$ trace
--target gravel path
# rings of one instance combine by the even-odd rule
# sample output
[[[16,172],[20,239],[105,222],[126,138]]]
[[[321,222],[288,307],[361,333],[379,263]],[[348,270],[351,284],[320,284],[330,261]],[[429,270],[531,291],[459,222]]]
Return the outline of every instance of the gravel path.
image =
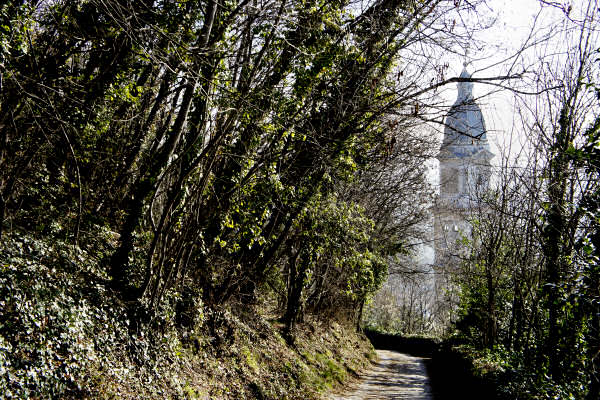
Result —
[[[415,357],[393,351],[377,350],[378,359],[369,370],[362,375],[357,387],[345,394],[334,394],[330,400],[359,400],[376,399],[381,400],[396,399],[429,400],[433,399],[426,372],[423,358]]]

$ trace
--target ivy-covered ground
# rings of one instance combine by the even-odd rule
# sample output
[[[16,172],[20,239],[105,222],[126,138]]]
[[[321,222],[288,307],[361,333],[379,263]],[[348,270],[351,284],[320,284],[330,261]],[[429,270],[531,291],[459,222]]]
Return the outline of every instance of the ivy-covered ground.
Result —
[[[155,315],[138,318],[143,322],[132,324],[125,306],[106,287],[106,273],[99,266],[106,244],[114,240],[111,232],[99,230],[94,236],[94,242],[86,244],[87,251],[56,240],[40,240],[28,235],[8,234],[0,245],[0,392],[6,398],[122,398],[233,399],[246,398],[269,399],[316,399],[365,366],[373,352],[371,345],[351,327],[346,327],[336,322],[323,323],[306,320],[298,326],[295,344],[289,346],[280,333],[284,326],[270,316],[268,302],[256,306],[234,305],[212,309],[197,303],[196,326],[190,331],[178,331],[174,310],[177,298],[166,298]]]

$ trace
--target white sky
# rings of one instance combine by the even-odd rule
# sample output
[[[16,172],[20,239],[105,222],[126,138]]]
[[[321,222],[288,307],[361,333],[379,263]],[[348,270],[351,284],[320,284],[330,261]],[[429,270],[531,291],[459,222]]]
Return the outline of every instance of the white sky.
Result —
[[[480,78],[506,75],[514,60],[509,58],[515,55],[526,41],[534,25],[546,33],[548,26],[565,18],[562,12],[552,7],[542,6],[538,0],[488,0],[487,5],[478,9],[478,14],[463,16],[465,23],[476,22],[491,24],[489,28],[475,33],[471,46],[466,52],[469,63],[467,69],[476,77]],[[519,124],[518,117],[515,113],[515,98],[510,90],[500,90],[496,87],[475,83],[474,88],[474,95],[483,111],[486,122],[491,150],[498,155],[502,148],[506,148],[512,141],[513,153],[523,139],[518,128]],[[449,63],[447,77],[458,76],[462,70],[466,57],[449,53],[443,56],[440,63]],[[434,258],[432,246],[424,245],[416,256],[421,262],[432,263]],[[456,85],[452,86],[440,94],[448,108],[453,104],[457,95]],[[521,72],[524,66],[532,67],[525,60],[535,58],[533,51],[524,55],[523,62],[517,63],[512,72]],[[436,176],[432,181],[437,184],[437,164],[435,160],[432,173]],[[497,156],[491,163],[496,164],[500,161]]]
[[[475,33],[471,46],[466,52],[469,63],[467,69],[477,78],[506,75],[512,66],[511,74],[522,72],[525,67],[531,72],[536,69],[531,60],[535,59],[534,49],[526,50],[521,58],[512,58],[526,42],[534,25],[539,36],[549,32],[549,26],[564,19],[564,14],[554,7],[543,5],[537,0],[488,0],[487,5],[479,8],[477,16],[473,15],[463,16],[465,23],[474,23],[478,22],[491,25],[489,28]],[[515,100],[513,94],[507,90],[502,91],[493,86],[477,83],[474,87],[474,94],[483,111],[488,131],[488,138],[494,152],[498,155],[499,147],[506,147],[513,135],[513,146],[516,146],[515,142],[518,132],[513,132],[513,126],[518,126],[515,113]],[[465,57],[448,54],[446,61],[451,66],[447,76],[458,76],[462,70]],[[452,88],[443,94],[449,107],[456,99],[456,89]],[[518,80],[513,83],[519,84]]]

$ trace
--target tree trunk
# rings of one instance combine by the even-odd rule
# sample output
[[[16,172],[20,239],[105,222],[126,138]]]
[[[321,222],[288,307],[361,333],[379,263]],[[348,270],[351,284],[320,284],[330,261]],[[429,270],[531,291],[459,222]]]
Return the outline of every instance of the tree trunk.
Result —
[[[298,263],[295,259],[290,265],[290,270],[288,296],[286,310],[284,317],[285,329],[286,336],[291,337],[300,312],[304,281],[306,278],[308,264],[306,260],[300,260]]]

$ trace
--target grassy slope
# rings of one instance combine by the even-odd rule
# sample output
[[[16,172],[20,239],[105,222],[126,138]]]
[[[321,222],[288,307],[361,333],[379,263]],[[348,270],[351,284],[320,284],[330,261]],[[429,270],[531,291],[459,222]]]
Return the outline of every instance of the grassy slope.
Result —
[[[24,235],[8,235],[0,245],[0,391],[7,398],[91,398],[288,399],[316,399],[365,366],[374,353],[370,344],[350,327],[330,322],[307,321],[299,327],[295,347],[288,346],[280,334],[281,325],[266,315],[268,307],[231,307],[215,310],[198,305],[198,324],[195,331],[182,333],[175,328],[173,306],[175,299],[167,299],[158,314],[143,325],[132,325],[123,306],[103,285],[106,275],[98,265],[111,239],[110,231],[94,234],[95,242],[82,245],[87,251],[57,241],[43,240]]]

